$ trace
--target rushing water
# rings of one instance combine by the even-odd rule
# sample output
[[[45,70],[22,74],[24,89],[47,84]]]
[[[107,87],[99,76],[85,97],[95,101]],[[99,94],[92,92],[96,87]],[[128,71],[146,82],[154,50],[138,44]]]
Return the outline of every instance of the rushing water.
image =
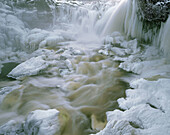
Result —
[[[167,55],[166,47],[168,36],[162,36],[162,32],[168,33],[169,32],[166,28],[169,23],[170,18],[166,24],[162,24],[160,30],[153,29],[147,32],[143,32],[142,28],[143,23],[139,21],[135,13],[137,6],[135,0],[122,0],[120,3],[119,0],[105,1],[74,1],[40,0],[16,1],[9,0],[0,2],[0,23],[0,50],[0,111],[0,126],[13,119],[20,124],[25,121],[30,112],[39,109],[41,110],[56,109],[60,112],[58,118],[60,125],[60,130],[55,134],[68,135],[85,135],[98,132],[104,128],[107,122],[106,116],[106,112],[116,109],[120,109],[116,100],[125,96],[125,90],[130,88],[129,83],[137,75],[127,71],[131,71],[138,74],[134,67],[130,70],[128,66],[121,64],[128,58],[135,62],[139,62],[138,58],[130,59],[131,55],[140,56],[143,50],[146,50],[145,45],[140,43],[157,43],[161,46]],[[10,131],[16,134],[38,134],[39,131],[28,131],[24,129]],[[27,62],[19,68],[15,70],[14,68],[25,61]],[[153,76],[143,76],[152,79]],[[15,71],[9,73],[13,68]],[[153,33],[159,30],[158,34]],[[134,39],[138,37],[139,41]]]

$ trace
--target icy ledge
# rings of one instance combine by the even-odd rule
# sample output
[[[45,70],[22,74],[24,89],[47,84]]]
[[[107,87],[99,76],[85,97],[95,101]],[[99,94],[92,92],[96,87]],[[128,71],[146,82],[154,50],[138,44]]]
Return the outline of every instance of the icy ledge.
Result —
[[[41,71],[48,67],[48,63],[43,59],[43,56],[37,56],[39,57],[34,57],[22,63],[12,70],[8,75],[8,77],[11,77],[16,79],[20,79],[26,76],[36,75],[37,74]]]
[[[13,120],[10,121],[4,125],[0,127],[0,134],[9,135],[18,135],[16,134],[23,135],[49,135],[60,134],[60,126],[58,118],[59,112],[58,110],[54,109],[51,109],[47,110],[36,110],[30,113],[27,118],[25,122],[21,124]]]
[[[170,67],[169,59],[165,58],[157,47],[153,46],[143,45],[142,43],[140,46],[137,40],[125,41],[121,35],[117,33],[113,33],[109,38],[109,36],[104,39],[104,44],[107,44],[97,53],[101,53],[105,55],[112,56],[115,61],[121,61],[119,68],[130,72],[135,73],[132,79],[130,78],[125,78],[126,81],[129,82],[131,89],[126,90],[126,98],[122,98],[118,99],[118,103],[121,110],[116,110],[107,112],[107,124],[105,128],[95,135],[162,135],[169,135],[170,133],[170,80],[170,75],[169,71]]]
[[[166,135],[170,134],[170,98],[169,100],[170,94],[170,81],[169,79],[160,79],[156,81],[148,81],[144,79],[139,79],[131,82],[131,87],[135,89],[130,89],[126,91],[126,98],[122,98],[118,99],[119,107],[126,111],[115,110],[110,112],[107,112],[107,118],[108,122],[105,128],[96,135],[121,135],[119,134],[128,135],[134,134],[143,135],[159,135],[161,134]]]

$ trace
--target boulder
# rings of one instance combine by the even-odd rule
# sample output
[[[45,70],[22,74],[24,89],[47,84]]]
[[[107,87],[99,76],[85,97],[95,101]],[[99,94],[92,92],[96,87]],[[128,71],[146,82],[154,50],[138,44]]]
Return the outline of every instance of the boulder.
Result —
[[[145,21],[157,23],[164,22],[166,21],[170,13],[170,1],[168,0],[138,0],[139,9],[139,13],[142,19],[146,20]]]

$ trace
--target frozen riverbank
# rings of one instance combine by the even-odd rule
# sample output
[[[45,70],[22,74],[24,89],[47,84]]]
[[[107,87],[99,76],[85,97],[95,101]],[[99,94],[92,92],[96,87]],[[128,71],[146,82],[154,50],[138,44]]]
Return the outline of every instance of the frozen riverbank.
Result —
[[[2,69],[0,85],[0,134],[37,134],[41,135],[47,133],[51,135],[55,134],[60,135],[81,135],[94,134],[103,135],[138,134],[149,135],[170,134],[169,125],[170,117],[169,103],[170,91],[170,78],[169,45],[170,17],[158,27],[147,24],[139,19],[137,12],[139,8],[136,0],[108,1],[95,1],[89,2],[85,1],[54,1],[50,0],[46,1],[29,1],[20,1],[16,2],[8,1],[0,3],[1,8],[0,13],[1,18],[0,33],[1,44],[0,45],[0,68]],[[8,68],[12,61],[15,63],[12,68]],[[4,71],[6,66],[10,71]]]

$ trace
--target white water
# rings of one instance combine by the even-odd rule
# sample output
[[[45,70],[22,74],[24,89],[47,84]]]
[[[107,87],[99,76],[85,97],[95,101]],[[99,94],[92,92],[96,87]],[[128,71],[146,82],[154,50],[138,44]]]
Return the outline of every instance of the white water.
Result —
[[[0,33],[0,60],[1,78],[0,85],[0,125],[0,134],[11,133],[27,134],[29,133],[40,134],[51,129],[50,135],[56,132],[56,134],[71,135],[89,134],[99,132],[98,134],[131,134],[135,133],[140,134],[158,134],[162,132],[169,135],[169,117],[170,113],[169,109],[169,86],[168,84],[170,76],[169,69],[170,18],[164,23],[162,23],[160,28],[156,27],[149,29],[144,22],[140,21],[136,13],[138,9],[137,0],[105,1],[53,1],[49,0],[37,1],[39,0],[28,3],[19,1],[17,3],[8,1],[0,3],[1,8],[0,13],[1,18]],[[40,124],[41,118],[36,113],[38,108],[44,117],[45,115],[48,122]],[[115,110],[107,113],[107,122],[105,112],[120,108],[126,111]],[[22,63],[15,68],[10,62]],[[48,112],[53,109],[54,115],[50,116]],[[7,77],[17,78],[17,81],[11,80]],[[56,119],[52,120],[55,115],[57,115]],[[166,121],[167,124],[161,125]],[[124,93],[126,88],[126,97]],[[117,99],[119,106],[118,108]]]
[[[149,26],[147,27],[144,22],[140,21],[138,15],[137,17],[138,7],[137,0],[122,0],[118,6],[113,10],[108,10],[107,16],[104,21],[106,22],[106,24],[103,31],[103,34],[110,34],[114,31],[117,31],[125,33],[128,37],[129,36],[133,38],[136,38],[140,40],[144,40],[146,42],[151,42],[152,45],[157,46],[161,49],[163,50],[166,55],[170,55],[169,54],[168,48],[170,40],[169,37],[169,27],[170,19],[167,20],[166,23],[162,23],[161,26],[161,28],[157,27],[153,27],[152,29],[149,29]]]

